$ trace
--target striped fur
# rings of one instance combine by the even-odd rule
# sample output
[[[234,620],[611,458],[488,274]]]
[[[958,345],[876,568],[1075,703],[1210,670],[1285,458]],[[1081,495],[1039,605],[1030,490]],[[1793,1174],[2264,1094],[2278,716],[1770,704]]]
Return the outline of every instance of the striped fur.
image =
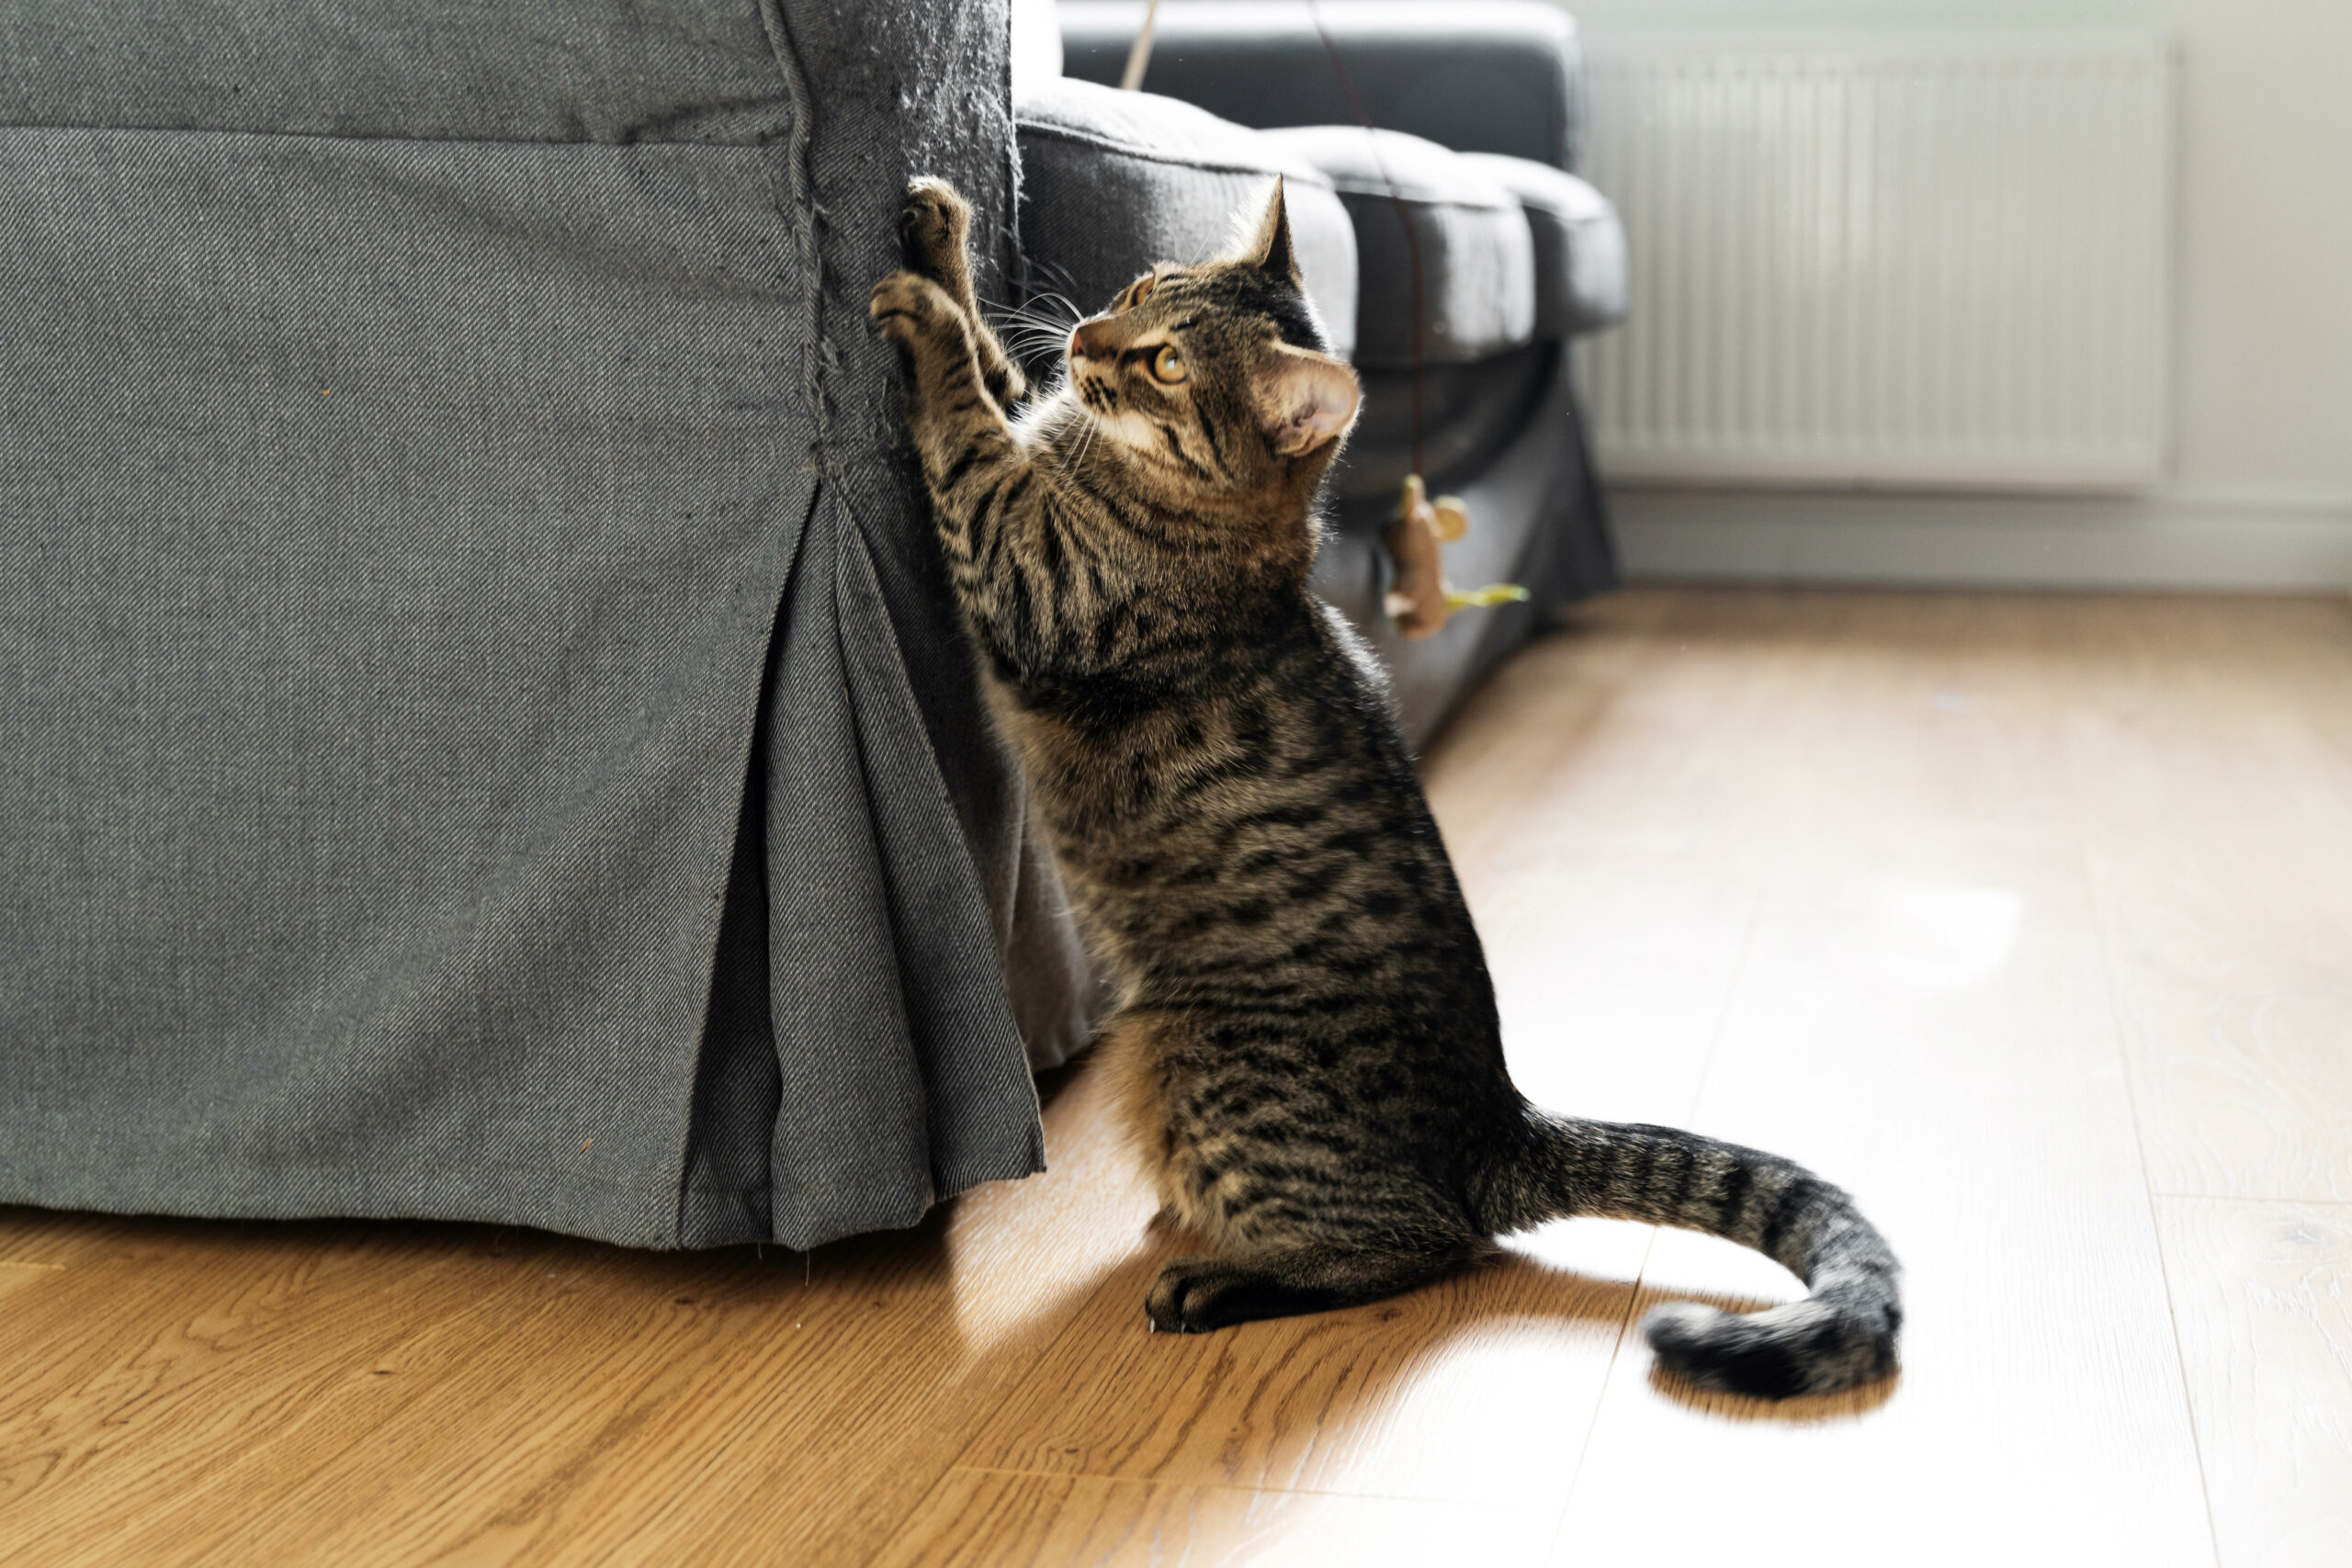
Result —
[[[1707,1230],[1765,1251],[1813,1287],[1803,1302],[1744,1317],[1689,1305],[1660,1308],[1645,1327],[1664,1363],[1702,1385],[1773,1397],[1846,1387],[1889,1371],[1899,1322],[1894,1257],[1844,1193],[1786,1160],[1681,1132],[1559,1119],[1529,1107],[1510,1083],[1481,947],[1395,723],[1378,666],[1306,583],[1319,537],[1316,493],[1355,412],[1355,380],[1329,347],[1297,279],[1279,187],[1250,240],[1216,263],[1156,268],[1073,333],[1068,378],[1013,418],[1021,377],[978,314],[965,256],[966,209],[946,186],[923,180],[909,192],[907,267],[875,287],[871,314],[908,360],[908,424],[934,502],[937,531],[967,631],[983,656],[994,712],[1021,753],[1074,900],[1121,993],[1098,1050],[1172,1218],[1210,1246],[1166,1266],[1147,1296],[1149,1325],[1181,1332],[1362,1303],[1406,1290],[1491,1254],[1495,1235],[1577,1213]]]

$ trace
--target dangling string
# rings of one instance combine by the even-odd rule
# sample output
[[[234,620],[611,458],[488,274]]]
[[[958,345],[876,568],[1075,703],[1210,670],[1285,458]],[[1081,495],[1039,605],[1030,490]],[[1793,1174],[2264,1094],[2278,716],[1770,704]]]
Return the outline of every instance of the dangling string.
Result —
[[[1402,489],[1396,512],[1383,533],[1396,573],[1396,584],[1384,599],[1384,606],[1408,640],[1434,635],[1456,609],[1491,607],[1529,599],[1527,588],[1499,582],[1466,592],[1453,589],[1444,581],[1437,547],[1462,536],[1467,525],[1467,510],[1459,497],[1427,495],[1424,436],[1425,333],[1425,285],[1418,232],[1401,190],[1388,168],[1376,129],[1314,0],[1306,0],[1307,11],[1354,118],[1366,133],[1374,165],[1395,208],[1407,245],[1410,294],[1409,362],[1411,468]]]
[[[1395,513],[1383,534],[1396,573],[1396,584],[1385,596],[1385,607],[1408,639],[1427,637],[1441,629],[1453,610],[1523,601],[1529,597],[1526,588],[1497,583],[1468,592],[1453,590],[1444,581],[1437,554],[1439,544],[1460,537],[1467,524],[1466,509],[1457,497],[1428,497],[1425,481],[1425,278],[1419,234],[1401,188],[1390,172],[1376,129],[1314,0],[1305,0],[1308,14],[1355,120],[1366,133],[1374,166],[1396,210],[1408,252],[1410,306],[1409,340],[1410,468]],[[1149,0],[1142,27],[1129,51],[1120,86],[1139,92],[1152,51],[1159,0]]]
[[[1161,0],[1148,0],[1142,28],[1131,47],[1122,75],[1120,85],[1122,91],[1139,92],[1152,51],[1157,14]]]
[[[1316,0],[1306,0],[1308,13],[1354,118],[1367,134],[1375,168],[1396,209],[1408,250],[1411,308],[1409,365],[1411,413],[1410,429],[1411,468],[1415,474],[1424,473],[1424,282],[1419,237],[1399,187],[1390,174],[1374,125],[1334,41],[1324,24]],[[1142,26],[1130,47],[1119,84],[1122,91],[1140,92],[1153,50],[1159,0],[1148,0]]]
[[[1418,233],[1399,186],[1389,172],[1374,126],[1358,93],[1335,42],[1324,24],[1316,0],[1306,0],[1309,15],[1355,120],[1365,130],[1376,170],[1395,207],[1408,250],[1411,310],[1409,360],[1411,471],[1418,476],[1425,473],[1423,434],[1424,333],[1424,287],[1422,263]]]

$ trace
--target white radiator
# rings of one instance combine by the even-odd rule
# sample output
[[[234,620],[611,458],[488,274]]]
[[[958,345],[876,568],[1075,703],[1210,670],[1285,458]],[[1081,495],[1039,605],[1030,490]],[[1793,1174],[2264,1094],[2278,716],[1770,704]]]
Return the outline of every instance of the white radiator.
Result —
[[[1583,370],[1602,473],[1616,479],[2109,488],[2157,479],[2166,448],[2171,160],[2170,51],[2160,36],[2068,35],[1928,39],[1894,38],[1789,42],[1648,39],[1598,39],[1586,174],[1620,206],[1632,251],[1632,315],[1624,327],[1590,343]]]

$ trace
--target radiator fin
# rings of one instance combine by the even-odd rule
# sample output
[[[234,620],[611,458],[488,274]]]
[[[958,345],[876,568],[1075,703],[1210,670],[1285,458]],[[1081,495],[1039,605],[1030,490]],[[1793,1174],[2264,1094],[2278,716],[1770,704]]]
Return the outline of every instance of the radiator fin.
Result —
[[[2170,66],[2163,38],[2135,35],[1989,40],[1872,39],[1805,43],[1616,39],[1596,50],[1589,175],[1621,206],[1633,255],[1633,314],[1624,328],[1590,344],[1583,367],[1601,468],[1611,479],[2108,488],[2148,483],[2161,476],[2168,422]]]

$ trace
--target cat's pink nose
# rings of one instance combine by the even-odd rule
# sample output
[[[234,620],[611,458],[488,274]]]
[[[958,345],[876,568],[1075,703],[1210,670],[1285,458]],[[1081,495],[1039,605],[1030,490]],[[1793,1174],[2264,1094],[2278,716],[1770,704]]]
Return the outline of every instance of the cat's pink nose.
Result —
[[[1073,361],[1084,359],[1087,355],[1087,348],[1082,328],[1073,328],[1068,347],[1068,355]]]
[[[1091,358],[1101,359],[1112,357],[1112,346],[1096,334],[1109,324],[1102,320],[1081,323],[1073,329],[1069,346],[1069,355],[1073,362]]]

